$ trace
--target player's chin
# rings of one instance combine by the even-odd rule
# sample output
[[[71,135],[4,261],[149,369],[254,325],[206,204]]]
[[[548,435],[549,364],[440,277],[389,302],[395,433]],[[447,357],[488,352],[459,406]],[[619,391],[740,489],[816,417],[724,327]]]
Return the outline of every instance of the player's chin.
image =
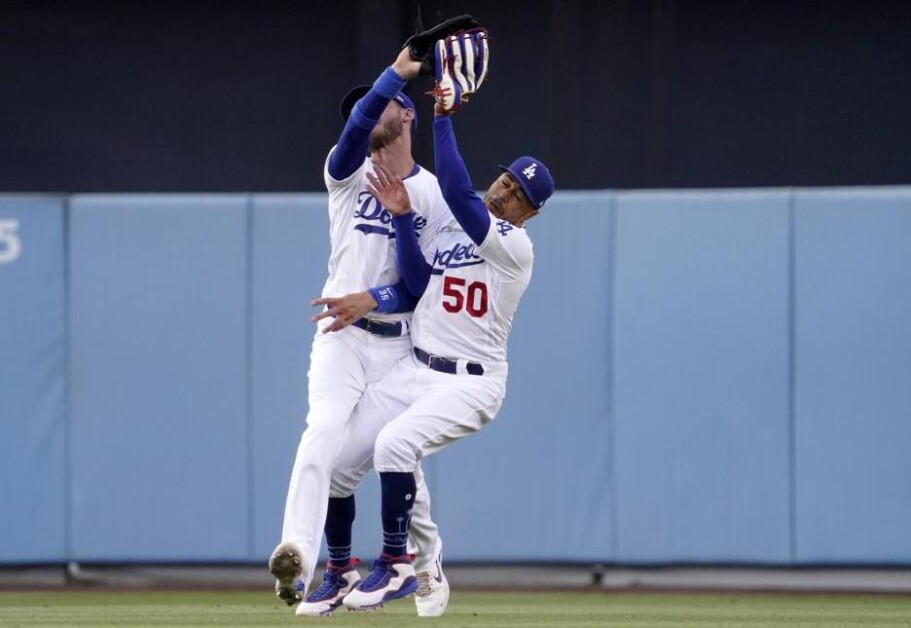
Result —
[[[386,147],[389,143],[388,138],[383,135],[370,136],[370,152],[372,153],[380,150]]]

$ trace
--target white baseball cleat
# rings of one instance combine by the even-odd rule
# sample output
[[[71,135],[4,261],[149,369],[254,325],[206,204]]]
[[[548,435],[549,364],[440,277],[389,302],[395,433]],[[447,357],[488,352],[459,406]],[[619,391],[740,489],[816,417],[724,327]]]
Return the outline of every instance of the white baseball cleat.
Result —
[[[450,592],[450,587],[441,566],[442,556],[439,552],[434,563],[429,570],[418,571],[416,575],[418,583],[414,598],[418,617],[435,617],[443,615],[448,604]]]
[[[352,559],[347,567],[337,567],[327,564],[326,572],[324,573],[322,585],[307,596],[306,600],[300,603],[296,610],[296,616],[324,616],[330,614],[342,606],[344,597],[362,580],[355,566],[360,562],[356,559]]]
[[[275,589],[277,597],[290,606],[300,602],[308,584],[300,577],[303,572],[303,563],[302,554],[298,546],[291,542],[283,542],[276,547],[269,560],[269,570],[276,579]]]
[[[359,583],[342,601],[347,608],[354,610],[366,610],[380,607],[392,600],[406,597],[414,592],[417,588],[417,579],[414,568],[407,556],[397,557],[391,557],[382,554],[373,564],[370,575]]]

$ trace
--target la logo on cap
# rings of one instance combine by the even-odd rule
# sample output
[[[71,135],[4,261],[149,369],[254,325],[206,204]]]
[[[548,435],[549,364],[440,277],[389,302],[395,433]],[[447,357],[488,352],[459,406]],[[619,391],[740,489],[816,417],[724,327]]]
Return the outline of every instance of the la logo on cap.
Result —
[[[522,174],[528,179],[532,179],[535,175],[535,171],[538,164],[534,162],[530,165],[522,170]]]

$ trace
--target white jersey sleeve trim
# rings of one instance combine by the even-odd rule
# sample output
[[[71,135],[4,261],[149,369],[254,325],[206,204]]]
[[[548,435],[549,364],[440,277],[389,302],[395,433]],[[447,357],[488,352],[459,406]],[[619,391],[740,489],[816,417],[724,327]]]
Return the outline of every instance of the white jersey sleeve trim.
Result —
[[[497,219],[491,215],[491,223],[486,237],[477,250],[478,254],[493,266],[502,270],[510,277],[517,278],[527,271],[533,263],[533,251],[532,244],[524,228],[517,227],[505,221]]]

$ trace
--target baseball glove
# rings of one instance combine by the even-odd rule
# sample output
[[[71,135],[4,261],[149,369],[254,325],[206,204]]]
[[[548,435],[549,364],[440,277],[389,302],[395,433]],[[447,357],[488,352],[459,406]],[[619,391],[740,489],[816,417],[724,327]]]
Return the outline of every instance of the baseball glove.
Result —
[[[447,113],[458,110],[462,103],[468,102],[470,98],[481,86],[487,75],[489,61],[488,32],[482,28],[475,28],[437,41],[435,51],[435,85],[432,93],[438,105]]]
[[[434,61],[430,53],[437,41],[448,37],[454,34],[478,28],[480,24],[472,16],[467,14],[448,19],[427,30],[423,30],[411,36],[405,43],[403,48],[407,47],[413,60],[423,62],[418,75],[432,75],[434,71]]]

